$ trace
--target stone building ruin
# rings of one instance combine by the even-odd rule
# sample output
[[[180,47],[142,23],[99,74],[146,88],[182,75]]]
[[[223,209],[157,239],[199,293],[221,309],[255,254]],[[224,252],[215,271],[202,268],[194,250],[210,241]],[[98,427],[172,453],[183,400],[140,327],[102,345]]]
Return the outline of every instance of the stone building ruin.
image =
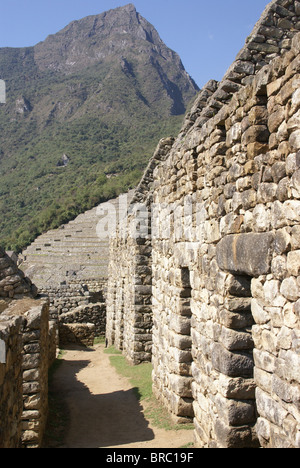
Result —
[[[105,294],[107,279],[107,270],[109,251],[108,240],[107,236],[102,238],[98,235],[96,227],[105,216],[105,203],[98,206],[79,215],[73,220],[57,229],[51,230],[37,237],[33,243],[25,249],[19,257],[20,267],[24,273],[37,286],[39,294],[49,299],[49,314],[51,320],[58,323],[58,336],[60,345],[71,344],[92,344],[95,337],[105,336],[106,320],[106,311]],[[110,200],[112,206],[117,205],[117,200]]]
[[[153,362],[153,390],[178,422],[194,421],[196,446],[226,448],[300,448],[300,236],[300,32],[300,2],[289,0],[273,0],[267,7],[243,48],[221,82],[210,81],[200,93],[177,138],[162,140],[150,162],[130,207],[127,219],[120,223],[110,242],[110,259],[107,298],[107,339],[110,344],[115,344],[133,365],[147,360]]]
[[[58,349],[66,345],[74,345],[93,346],[95,337],[104,337],[106,332],[106,293],[108,254],[108,238],[99,239],[96,230],[97,223],[105,214],[102,205],[84,213],[68,224],[39,236],[32,245],[27,248],[18,259],[10,252],[5,252],[0,246],[0,435],[0,448],[40,448],[43,444],[48,414],[48,371],[56,358]],[[117,202],[112,200],[111,205]]]
[[[93,264],[88,265],[88,276],[80,277],[81,265],[69,268],[67,280],[61,266],[57,283],[46,288],[49,271],[43,268],[42,247],[47,249],[49,266],[54,253],[62,266],[67,244],[71,260],[83,246],[75,240],[84,233],[78,228],[38,239],[27,251],[27,266],[32,275],[32,282],[0,247],[0,448],[41,447],[47,414],[48,369],[55,358],[58,339],[80,340],[89,346],[96,333],[104,333],[104,318],[107,343],[116,345],[133,365],[148,361],[153,363],[153,392],[168,409],[174,420],[182,424],[193,421],[195,446],[201,448],[300,448],[300,99],[300,2],[293,0],[273,0],[267,7],[243,48],[221,82],[209,81],[199,94],[177,137],[161,139],[135,194],[120,199],[120,205],[130,203],[126,217],[121,217],[110,239],[107,286],[92,271]],[[41,282],[37,285],[45,297],[37,297],[34,276]],[[105,289],[105,297],[96,296]],[[32,257],[38,266],[31,264]]]
[[[1,417],[0,434],[0,448],[36,448],[41,446],[46,425],[48,412],[48,370],[56,357],[56,324],[49,319],[49,301],[37,297],[37,289],[32,283],[17,267],[13,260],[0,248],[0,413]]]

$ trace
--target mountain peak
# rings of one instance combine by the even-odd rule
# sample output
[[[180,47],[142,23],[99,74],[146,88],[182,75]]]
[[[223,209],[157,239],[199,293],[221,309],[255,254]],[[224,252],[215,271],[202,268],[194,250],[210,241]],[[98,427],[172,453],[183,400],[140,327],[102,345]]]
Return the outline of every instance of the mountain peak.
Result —
[[[0,157],[0,205],[5,210],[0,222],[1,237],[5,246],[18,250],[33,239],[36,234],[70,220],[74,215],[93,207],[97,203],[127,189],[137,182],[139,171],[145,167],[159,140],[167,134],[178,133],[187,104],[196,94],[199,89],[185,70],[178,55],[164,44],[155,28],[131,4],[72,22],[63,29],[35,46],[24,49],[0,48],[0,70],[9,90],[9,98],[6,106],[0,107],[0,132],[1,136]],[[107,178],[107,174],[115,174],[116,178]]]
[[[129,11],[136,11],[136,8],[134,4],[130,3],[122,7],[119,8],[121,9],[125,9]]]
[[[149,42],[156,45],[159,49],[163,46],[165,54],[167,49],[154,27],[138,13],[134,5],[130,3],[124,6],[109,10],[99,15],[89,16],[82,19],[73,21],[58,33],[48,36],[45,41],[41,42],[34,47],[34,53],[35,61],[39,69],[43,71],[48,69],[68,73],[92,65],[96,62],[100,62],[109,56],[123,54],[124,50],[134,47],[134,45],[141,41]]]

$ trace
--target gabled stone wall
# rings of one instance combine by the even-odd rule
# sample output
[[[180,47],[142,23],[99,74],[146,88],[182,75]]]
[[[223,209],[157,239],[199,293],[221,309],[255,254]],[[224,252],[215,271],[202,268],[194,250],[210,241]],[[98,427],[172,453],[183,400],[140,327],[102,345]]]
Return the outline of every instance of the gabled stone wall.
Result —
[[[4,250],[0,246],[0,299],[4,300],[9,299],[9,300],[21,298],[25,296],[35,296],[37,293],[37,289],[32,283],[30,279],[26,277],[23,272],[19,270],[15,262],[8,256]]]
[[[253,30],[246,40],[244,47],[241,49],[232,65],[228,69],[220,83],[212,80],[206,86],[208,93],[204,90],[200,93],[193,106],[190,113],[186,117],[181,133],[181,137],[194,125],[201,127],[205,123],[219,111],[224,105],[229,102],[234,94],[244,86],[251,83],[252,77],[266,65],[270,63],[276,56],[280,56],[291,48],[291,41],[295,33],[300,30],[299,15],[300,17],[300,2],[296,0],[272,0],[266,7]]]

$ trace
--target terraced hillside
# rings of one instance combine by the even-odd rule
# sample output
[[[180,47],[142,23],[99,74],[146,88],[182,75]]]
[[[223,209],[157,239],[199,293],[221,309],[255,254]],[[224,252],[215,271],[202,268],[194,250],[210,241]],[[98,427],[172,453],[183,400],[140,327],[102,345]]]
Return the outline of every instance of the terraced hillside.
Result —
[[[23,263],[20,267],[38,288],[46,286],[58,286],[62,282],[74,279],[82,280],[107,278],[108,257],[109,253],[108,236],[104,234],[113,227],[114,216],[123,216],[123,200],[130,201],[133,194],[132,190],[125,196],[119,197],[85,212],[72,221],[57,229],[51,230],[39,236],[22,254]]]

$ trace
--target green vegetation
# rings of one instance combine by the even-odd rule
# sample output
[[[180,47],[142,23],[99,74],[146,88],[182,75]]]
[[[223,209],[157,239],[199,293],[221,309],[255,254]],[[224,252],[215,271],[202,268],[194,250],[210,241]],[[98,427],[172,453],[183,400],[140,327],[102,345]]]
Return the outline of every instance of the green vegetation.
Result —
[[[98,344],[105,344],[105,337],[103,336],[99,336],[101,337],[95,337],[94,342],[94,346]]]
[[[74,23],[34,47],[10,49],[0,48],[0,65],[1,79],[5,80],[7,103],[0,106],[0,244],[6,248],[20,251],[34,240],[39,234],[68,222],[81,213],[136,186],[160,139],[178,134],[188,104],[195,96],[198,90],[183,68],[179,57],[162,43],[151,25],[143,21],[143,27],[149,32],[144,35],[137,34],[141,27],[137,14],[121,8],[96,18],[89,17]],[[124,49],[124,36],[115,24],[121,24],[127,31]],[[62,159],[64,154],[69,158],[65,166]],[[94,32],[96,23],[100,27]]]
[[[49,375],[48,379],[49,383],[48,400],[48,417],[43,443],[43,447],[48,448],[57,448],[63,444],[65,433],[69,424],[69,412],[63,396],[54,391],[52,386],[55,373],[61,365],[64,351],[60,351],[58,356],[49,370]]]
[[[133,366],[129,365],[124,356],[115,347],[111,347],[105,350],[105,353],[110,355],[110,361],[120,375],[128,378],[133,387],[137,397],[140,401],[144,401],[146,406],[145,415],[151,422],[156,427],[167,430],[193,430],[194,428],[193,424],[179,425],[173,423],[169,414],[162,404],[160,404],[153,394],[152,389],[152,372],[153,368],[151,363],[144,363],[137,366]]]
[[[114,366],[118,373],[128,378],[133,386],[136,394],[139,400],[149,400],[152,396],[152,381],[151,379],[152,367],[151,363],[147,363],[136,366],[130,366],[120,352],[113,347],[106,349],[105,352],[106,354],[110,354],[110,363]]]
[[[59,226],[73,219],[79,214],[136,186],[160,138],[176,134],[182,121],[182,116],[174,116],[164,119],[155,112],[143,109],[145,105],[137,98],[135,88],[121,76],[120,83],[115,85],[115,89],[126,86],[127,96],[123,103],[112,103],[114,110],[107,113],[95,113],[94,108],[98,104],[93,102],[93,109],[89,109],[81,88],[87,88],[90,77],[86,72],[80,79],[81,87],[69,95],[66,90],[76,88],[74,78],[62,78],[62,83],[45,83],[37,97],[39,89],[27,90],[26,96],[32,107],[32,111],[12,117],[14,110],[12,106],[18,98],[17,92],[8,93],[8,106],[0,106],[0,130],[2,136],[0,146],[0,220],[1,244],[7,249],[19,251],[29,244],[41,233]],[[65,153],[70,160],[65,167],[62,163],[62,157]],[[105,100],[109,101],[110,95],[107,90]],[[103,100],[99,105],[106,105]]]

